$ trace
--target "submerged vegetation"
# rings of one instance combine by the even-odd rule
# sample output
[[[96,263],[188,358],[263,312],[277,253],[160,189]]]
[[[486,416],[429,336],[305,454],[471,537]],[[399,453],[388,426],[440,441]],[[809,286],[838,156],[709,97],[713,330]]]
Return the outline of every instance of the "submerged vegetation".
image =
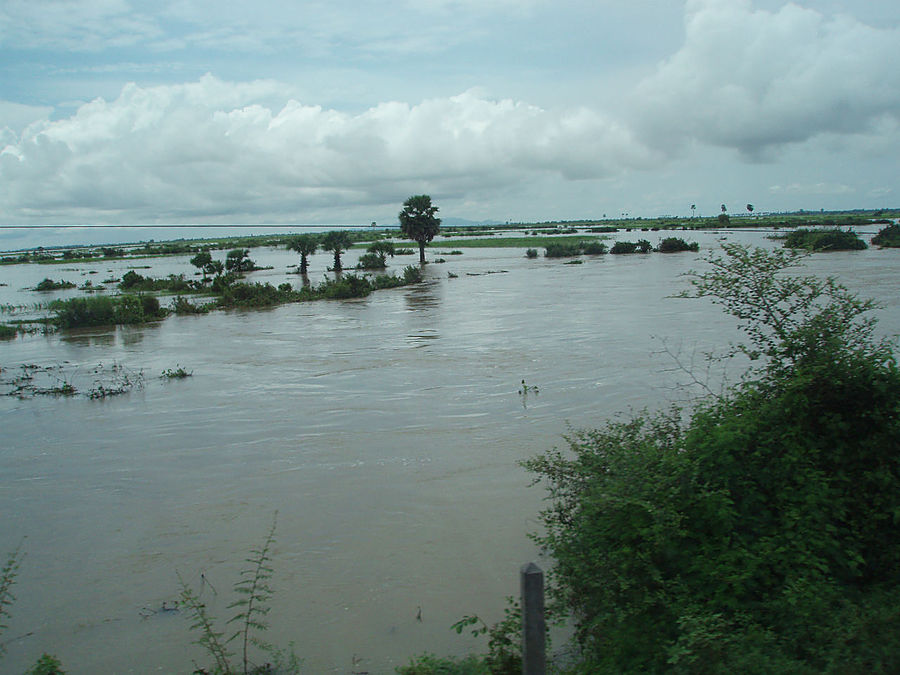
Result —
[[[55,281],[49,278],[45,278],[37,284],[34,290],[39,291],[46,291],[63,290],[75,288],[77,284],[65,280]]]
[[[865,242],[853,231],[834,228],[820,229],[809,229],[801,228],[788,234],[784,241],[784,247],[814,251],[862,250],[867,248]]]
[[[900,247],[900,225],[894,223],[883,228],[873,237],[872,242],[873,245],[885,248],[895,248]]]
[[[55,314],[53,322],[61,328],[69,328],[143,323],[164,318],[168,314],[160,305],[159,299],[154,296],[125,294],[116,296],[78,297],[51,303],[50,308]]]
[[[103,399],[127,393],[135,389],[143,389],[145,382],[143,371],[129,368],[117,362],[109,364],[101,363],[91,369],[84,369],[68,364],[57,364],[49,366],[43,366],[35,364],[25,364],[15,369],[3,368],[0,372],[0,395],[12,396],[21,399],[29,399],[37,396],[82,397],[93,399]]]

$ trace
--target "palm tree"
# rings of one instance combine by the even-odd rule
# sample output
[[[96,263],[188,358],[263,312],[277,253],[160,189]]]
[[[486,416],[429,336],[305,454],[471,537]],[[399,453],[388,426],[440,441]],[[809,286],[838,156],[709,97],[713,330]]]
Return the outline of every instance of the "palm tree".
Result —
[[[353,243],[349,234],[345,231],[330,231],[324,235],[321,241],[321,248],[326,251],[332,251],[334,255],[334,263],[333,270],[339,273],[342,269],[340,254],[350,248]]]
[[[696,204],[691,204],[692,218],[695,216],[696,208]]]
[[[754,206],[750,203],[749,202],[746,206],[748,213],[752,214],[752,213],[754,210]]]
[[[295,237],[288,243],[287,248],[298,253],[301,257],[299,273],[306,276],[308,267],[308,256],[316,252],[319,243],[317,237],[311,234],[303,234]]]
[[[439,208],[432,205],[430,195],[417,195],[410,197],[404,202],[402,211],[398,215],[401,233],[404,237],[418,242],[420,255],[420,264],[425,264],[425,247],[439,231],[441,219],[434,216]]]

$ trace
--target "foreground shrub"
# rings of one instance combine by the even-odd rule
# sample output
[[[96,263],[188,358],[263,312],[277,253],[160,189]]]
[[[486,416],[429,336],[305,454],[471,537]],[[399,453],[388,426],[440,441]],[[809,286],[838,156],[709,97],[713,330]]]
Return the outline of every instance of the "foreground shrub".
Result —
[[[17,327],[12,325],[6,324],[0,324],[0,339],[10,339],[16,337],[17,333]]]
[[[409,665],[397,667],[395,672],[399,675],[492,675],[491,671],[481,658],[474,656],[469,656],[460,658],[452,657],[439,657],[429,654],[424,654],[411,660]]]
[[[800,228],[788,234],[784,242],[784,247],[814,251],[859,250],[866,249],[867,245],[858,236],[855,232],[848,230],[841,230],[837,228],[815,229]]]
[[[891,344],[873,339],[873,321],[862,317],[873,305],[859,300],[832,280],[781,275],[797,257],[729,245],[726,259],[711,259],[711,271],[694,277],[694,296],[710,297],[741,321],[749,341],[738,350],[764,360],[736,388],[701,405],[686,418],[680,410],[639,416],[568,436],[568,451],[554,450],[525,464],[547,483],[552,505],[541,514],[547,533],[536,538],[555,558],[552,594],[558,609],[575,617],[580,673],[841,673],[900,672],[900,582],[900,528],[896,526],[900,505],[900,377]]]

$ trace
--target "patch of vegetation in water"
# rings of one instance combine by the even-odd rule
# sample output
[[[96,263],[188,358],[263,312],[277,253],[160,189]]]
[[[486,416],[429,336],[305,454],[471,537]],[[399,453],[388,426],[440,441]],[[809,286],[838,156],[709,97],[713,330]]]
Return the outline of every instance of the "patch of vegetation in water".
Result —
[[[646,240],[641,239],[636,242],[620,241],[616,241],[609,253],[618,255],[620,254],[649,253],[652,249],[652,245]]]
[[[203,290],[202,284],[192,281],[185,280],[183,275],[170,274],[167,278],[158,279],[144,276],[129,269],[122,277],[118,284],[120,290],[131,292],[161,292],[180,293],[195,292]]]
[[[667,237],[660,242],[656,250],[661,253],[668,253],[688,251],[696,252],[699,251],[699,244],[695,242],[689,243],[684,240],[684,239],[676,237]]]
[[[871,240],[873,245],[884,248],[893,248],[900,247],[900,225],[896,224],[892,224],[881,229]]]
[[[15,338],[18,333],[18,331],[16,326],[3,323],[4,324],[0,324],[0,339],[10,339]]]
[[[71,289],[76,287],[75,283],[65,280],[56,281],[49,278],[45,278],[35,286],[34,291],[50,291]]]
[[[801,228],[789,233],[785,239],[783,244],[785,248],[802,249],[813,251],[862,250],[867,248],[865,242],[853,231],[836,228],[814,229]]]
[[[102,326],[122,324],[139,324],[164,318],[168,312],[161,307],[158,299],[152,295],[129,295],[82,297],[56,301],[50,304],[50,308],[55,314],[52,323],[61,328],[74,328],[92,326]]]

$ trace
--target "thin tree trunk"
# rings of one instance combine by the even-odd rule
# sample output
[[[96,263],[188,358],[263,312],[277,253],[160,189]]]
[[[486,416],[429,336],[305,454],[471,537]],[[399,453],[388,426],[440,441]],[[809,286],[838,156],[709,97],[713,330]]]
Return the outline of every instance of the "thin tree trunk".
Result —
[[[420,264],[425,264],[425,242],[420,241],[419,244],[420,260]]]

